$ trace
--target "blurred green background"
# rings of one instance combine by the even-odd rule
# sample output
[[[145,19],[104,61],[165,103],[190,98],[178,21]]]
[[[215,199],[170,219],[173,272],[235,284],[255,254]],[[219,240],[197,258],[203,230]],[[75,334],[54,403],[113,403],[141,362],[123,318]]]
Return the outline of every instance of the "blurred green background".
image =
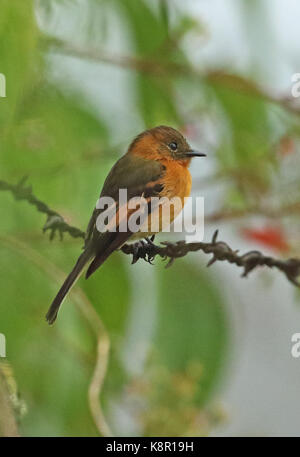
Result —
[[[210,61],[197,55],[198,48],[209,44],[210,36],[206,24],[177,2],[136,0],[40,1],[0,0],[0,72],[6,76],[6,98],[0,98],[1,180],[14,184],[27,175],[36,196],[62,215],[68,223],[84,230],[110,167],[125,151],[132,137],[145,128],[165,124],[180,129],[192,143],[209,150],[209,162],[201,168],[192,168],[195,194],[207,197],[207,223],[210,231],[227,220],[250,247],[262,245],[278,255],[297,255],[299,248],[298,220],[299,210],[299,111],[290,100],[273,95],[272,85],[265,91],[259,86],[267,80],[251,50],[258,50],[253,31],[244,35],[248,53],[242,68],[219,55]],[[128,256],[116,252],[89,281],[81,280],[65,303],[53,328],[46,325],[44,315],[59,286],[80,252],[82,242],[67,235],[51,242],[42,230],[46,218],[25,201],[16,202],[10,193],[1,192],[0,244],[1,248],[0,281],[0,332],[7,337],[7,358],[2,360],[1,369],[13,401],[12,407],[19,434],[26,436],[100,436],[112,432],[117,435],[166,436],[200,436],[209,434],[226,416],[218,391],[227,375],[232,345],[231,326],[227,308],[226,279],[204,268],[208,259],[197,253],[179,260],[168,270],[156,259],[154,268],[140,261],[132,267]],[[246,29],[254,21],[267,40],[268,30],[258,22],[262,2],[241,1],[237,12]],[[243,281],[235,273],[235,282]]]

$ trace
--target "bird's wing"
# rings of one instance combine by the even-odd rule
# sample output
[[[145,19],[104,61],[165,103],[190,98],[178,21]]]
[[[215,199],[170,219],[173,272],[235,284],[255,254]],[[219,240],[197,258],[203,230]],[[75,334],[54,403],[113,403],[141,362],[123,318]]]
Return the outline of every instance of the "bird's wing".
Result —
[[[163,188],[161,181],[165,171],[165,167],[160,163],[156,161],[149,160],[125,154],[114,166],[107,177],[104,184],[100,197],[111,197],[116,201],[117,210],[120,210],[119,205],[119,189],[127,189],[127,199],[143,196],[147,200],[154,196],[158,196]],[[102,210],[96,208],[94,211],[88,226],[86,240],[86,248],[92,249],[95,253],[95,258],[87,270],[86,277],[88,277],[104,262],[111,253],[125,243],[132,234],[129,230],[125,232],[118,231],[101,233],[97,230],[96,223],[98,217]],[[150,204],[146,211],[150,211]]]
[[[165,167],[157,161],[152,161],[126,154],[115,163],[105,181],[101,192],[100,197],[112,197],[118,204],[119,189],[127,189],[129,199],[136,196],[141,196],[145,191],[147,196],[149,192],[158,195],[161,189],[161,185],[157,183],[164,174]],[[95,231],[97,218],[102,210],[95,208],[87,228],[86,235],[86,244],[90,241]]]

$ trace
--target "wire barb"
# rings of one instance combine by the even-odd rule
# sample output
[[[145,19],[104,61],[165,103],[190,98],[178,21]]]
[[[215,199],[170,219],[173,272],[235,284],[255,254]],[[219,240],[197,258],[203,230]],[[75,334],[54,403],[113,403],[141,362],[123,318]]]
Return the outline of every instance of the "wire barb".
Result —
[[[50,231],[50,240],[54,239],[57,232],[59,234],[61,241],[63,238],[63,234],[68,233],[75,238],[85,238],[85,233],[77,228],[69,225],[66,222],[60,214],[50,208],[43,202],[36,197],[33,193],[32,186],[26,184],[28,177],[24,176],[16,185],[11,184],[4,181],[0,180],[0,191],[10,191],[16,200],[24,200],[36,207],[38,211],[46,215],[47,219],[45,224],[43,228],[43,232]]]
[[[222,241],[217,241],[219,232],[217,229],[213,234],[211,242],[207,243],[201,242],[187,243],[184,241],[180,241],[173,243],[167,241],[163,242],[159,245],[155,245],[153,236],[146,240],[122,246],[121,251],[125,254],[132,255],[132,264],[136,263],[141,258],[152,265],[156,255],[167,261],[166,268],[169,268],[177,258],[186,256],[189,252],[203,251],[206,254],[212,254],[212,258],[208,262],[207,267],[209,267],[217,261],[226,261],[243,269],[242,277],[247,277],[249,273],[260,266],[262,267],[275,268],[283,273],[289,281],[295,286],[300,287],[300,259],[296,258],[291,258],[286,260],[278,259],[265,255],[256,249],[239,256],[239,251],[231,249],[227,243]],[[26,185],[27,177],[23,177],[16,186],[0,180],[0,191],[10,191],[16,200],[25,200],[32,205],[36,207],[38,211],[47,215],[47,220],[43,228],[43,232],[50,230],[50,240],[52,240],[58,232],[61,239],[63,238],[63,234],[66,233],[75,238],[85,238],[85,233],[79,229],[68,224],[60,214],[50,208],[44,203],[34,196],[31,186]]]
[[[157,255],[164,260],[168,260],[166,268],[169,268],[174,262],[176,258],[182,257],[191,252],[201,251],[207,254],[212,254],[213,256],[208,262],[207,267],[209,267],[217,261],[226,261],[239,267],[243,268],[242,277],[247,277],[249,273],[258,267],[262,267],[275,268],[284,273],[287,279],[296,286],[300,288],[300,283],[299,279],[300,273],[300,259],[292,258],[285,260],[278,259],[265,255],[259,251],[250,251],[240,256],[238,250],[232,250],[226,242],[220,241],[216,241],[218,232],[216,231],[210,243],[199,242],[193,243],[188,243],[181,241],[174,243],[164,242],[159,245],[147,245],[139,243],[129,245],[125,245],[120,249],[126,254],[130,254],[134,255],[134,264],[140,259],[146,260],[146,256],[151,257],[152,261]]]

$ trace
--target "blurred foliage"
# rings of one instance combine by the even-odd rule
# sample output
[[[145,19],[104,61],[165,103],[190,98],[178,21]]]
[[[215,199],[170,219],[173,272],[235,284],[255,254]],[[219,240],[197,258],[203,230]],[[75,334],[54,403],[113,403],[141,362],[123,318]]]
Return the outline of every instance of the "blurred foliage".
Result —
[[[27,174],[37,196],[62,214],[69,223],[84,230],[104,179],[112,164],[123,152],[130,138],[137,133],[136,124],[146,127],[169,123],[184,130],[192,117],[196,141],[202,133],[202,120],[221,128],[215,133],[216,153],[216,177],[228,179],[219,206],[225,210],[236,208],[264,213],[264,206],[280,208],[282,195],[277,187],[278,175],[286,166],[294,170],[294,182],[298,189],[294,194],[299,199],[299,160],[296,153],[290,166],[282,152],[282,138],[289,139],[285,144],[298,144],[299,130],[297,114],[287,113],[285,104],[241,89],[237,79],[228,85],[228,77],[210,80],[201,67],[191,63],[186,43],[202,34],[201,25],[181,9],[167,1],[91,0],[85,2],[0,0],[0,72],[6,76],[7,97],[0,100],[1,178],[14,183]],[[114,417],[114,405],[126,397],[127,411],[140,435],[206,435],[220,417],[209,409],[224,370],[229,334],[224,302],[216,279],[203,272],[198,264],[179,260],[167,271],[156,265],[155,292],[151,289],[145,276],[144,293],[151,296],[156,311],[154,336],[143,343],[150,346],[141,377],[134,374],[123,361],[123,351],[130,338],[130,317],[135,311],[132,298],[135,287],[135,274],[126,257],[116,253],[94,277],[79,284],[105,326],[111,339],[111,350],[101,400],[105,413],[117,436],[129,428]],[[0,240],[1,244],[0,285],[1,289],[0,332],[6,335],[8,357],[19,393],[18,401],[23,413],[18,415],[21,435],[83,436],[101,434],[92,420],[87,397],[96,357],[96,345],[91,322],[78,312],[74,298],[68,297],[54,328],[47,328],[43,317],[58,287],[49,271],[69,271],[80,251],[79,242],[68,237],[61,243],[55,240],[52,244],[41,234],[42,216],[24,202],[16,203],[10,195],[1,194]],[[61,61],[96,75],[88,52],[85,60],[84,49],[100,50],[94,63],[104,72],[105,58],[101,63],[101,53],[114,37],[115,31],[120,35],[119,52],[110,51],[112,56],[133,56],[140,64],[139,68],[126,60],[127,78],[122,89],[130,99],[132,110],[118,103],[126,115],[127,138],[122,145],[116,143],[120,126],[114,124],[115,115],[110,104],[101,103],[97,108],[82,79],[80,86],[67,76],[59,79],[55,76],[56,65],[62,71]],[[71,58],[56,51],[51,44],[57,38],[80,47],[80,56]],[[104,97],[106,89],[97,81],[97,92]],[[132,362],[137,356],[141,342],[137,342],[136,353],[132,353]],[[111,100],[115,96],[112,77]],[[25,246],[19,253],[18,240]]]
[[[184,370],[171,372],[165,365],[161,364],[154,358],[147,368],[146,377],[137,378],[133,379],[127,387],[127,395],[131,396],[131,401],[141,398],[145,400],[135,414],[136,414],[145,431],[145,436],[160,436],[164,437],[169,436],[207,436],[213,427],[224,421],[224,413],[220,405],[211,405],[206,408],[199,408],[198,403],[197,396],[203,373],[203,365],[198,362],[192,362],[186,365]]]
[[[146,57],[156,61],[158,59],[163,61],[170,58],[170,49],[166,46],[169,36],[166,21],[166,11],[162,10],[161,15],[156,14],[151,7],[146,1],[133,2],[129,0],[118,0],[118,5],[125,14],[128,24],[136,55],[142,57]],[[137,104],[141,114],[145,122],[146,127],[150,127],[159,123],[163,119],[166,124],[179,123],[179,116],[176,105],[174,94],[173,80],[171,75],[161,75],[157,77],[145,75],[137,75],[137,80],[135,83],[137,95]]]
[[[154,341],[160,349],[160,357],[163,364],[172,371],[184,371],[192,364],[201,364],[203,368],[203,373],[196,397],[200,405],[210,393],[214,379],[218,376],[221,362],[224,358],[226,341],[226,324],[222,307],[222,299],[215,287],[215,283],[210,280],[206,272],[200,271],[193,264],[182,261],[177,263],[169,270],[158,270],[158,285],[160,306],[157,322],[157,333]]]
[[[216,289],[215,284],[204,271],[199,271],[193,264],[182,261],[176,263],[169,271],[158,267],[158,299],[159,303],[156,334],[154,338],[155,356],[150,358],[149,369],[146,373],[145,386],[146,392],[145,397],[149,403],[143,417],[146,433],[149,437],[157,434],[161,436],[196,436],[200,434],[207,434],[214,422],[211,416],[202,409],[210,396],[221,371],[227,348],[228,339],[227,330],[227,323],[225,319],[222,299]]]

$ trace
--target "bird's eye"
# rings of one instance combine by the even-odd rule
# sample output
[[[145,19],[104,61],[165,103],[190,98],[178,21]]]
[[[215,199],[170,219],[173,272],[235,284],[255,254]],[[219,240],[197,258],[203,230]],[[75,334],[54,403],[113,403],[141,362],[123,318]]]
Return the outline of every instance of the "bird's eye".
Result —
[[[169,148],[173,151],[176,151],[178,146],[177,147],[177,143],[176,142],[172,142],[169,144]]]

